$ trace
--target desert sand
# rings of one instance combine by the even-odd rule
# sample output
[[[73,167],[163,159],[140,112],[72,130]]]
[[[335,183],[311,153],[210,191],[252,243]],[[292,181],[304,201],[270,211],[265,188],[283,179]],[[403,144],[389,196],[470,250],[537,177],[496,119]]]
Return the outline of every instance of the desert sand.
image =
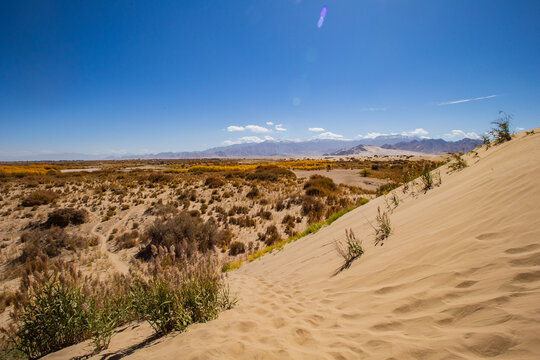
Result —
[[[236,307],[221,314],[217,320],[191,326],[184,332],[136,346],[152,333],[145,323],[124,328],[114,336],[109,349],[94,358],[165,359],[288,359],[475,359],[493,357],[500,359],[540,359],[540,134],[526,136],[522,133],[507,143],[478,151],[478,158],[470,154],[466,157],[469,167],[450,174],[442,168],[442,185],[424,193],[418,186],[405,192],[400,188],[395,191],[401,202],[389,215],[394,233],[380,246],[374,246],[373,227],[378,207],[387,209],[386,198],[380,197],[344,216],[328,227],[286,246],[283,250],[247,264],[228,274],[231,290],[239,298]],[[334,276],[342,261],[334,249],[334,241],[343,240],[349,227],[363,243],[366,252],[347,269]],[[48,355],[48,359],[63,359],[88,354],[88,342]]]

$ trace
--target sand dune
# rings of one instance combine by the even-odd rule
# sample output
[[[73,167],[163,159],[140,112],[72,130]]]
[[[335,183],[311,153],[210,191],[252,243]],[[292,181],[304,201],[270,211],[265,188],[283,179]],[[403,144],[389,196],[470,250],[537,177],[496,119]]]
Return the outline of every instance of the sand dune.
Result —
[[[166,337],[149,345],[121,353],[151,333],[145,325],[127,328],[113,338],[108,355],[137,359],[235,359],[239,358],[276,359],[298,358],[319,359],[365,358],[370,359],[473,359],[493,357],[500,359],[540,359],[540,136],[519,134],[514,141],[479,152],[479,158],[467,157],[469,167],[449,175],[442,169],[442,185],[425,193],[418,190],[404,194],[401,189],[396,190],[402,202],[390,215],[394,233],[380,246],[373,246],[373,224],[377,207],[386,208],[385,199],[381,197],[341,218],[329,227],[289,245],[281,252],[266,256],[229,274],[230,284],[239,301],[235,308],[221,314],[217,320],[192,326],[184,333]],[[343,239],[349,227],[363,240],[366,253],[348,269],[333,277],[334,272],[342,263],[334,248],[334,241]],[[68,358],[86,352],[84,343],[48,356],[52,359]]]

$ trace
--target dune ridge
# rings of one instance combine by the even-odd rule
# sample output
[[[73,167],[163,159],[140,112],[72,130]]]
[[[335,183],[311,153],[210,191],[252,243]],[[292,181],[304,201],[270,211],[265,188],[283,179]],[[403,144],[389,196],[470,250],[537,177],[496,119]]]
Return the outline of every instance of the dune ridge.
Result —
[[[406,193],[400,188],[395,191],[401,202],[389,215],[394,232],[381,246],[374,246],[372,227],[378,208],[386,208],[385,198],[381,197],[347,214],[328,227],[286,246],[284,250],[257,260],[228,275],[232,291],[240,300],[235,308],[221,314],[217,320],[192,326],[184,333],[166,337],[147,345],[125,350],[151,333],[142,325],[131,326],[116,334],[107,353],[112,356],[134,359],[233,359],[242,358],[273,359],[299,358],[312,359],[473,359],[494,357],[498,359],[540,359],[540,160],[540,134],[527,136],[522,133],[508,143],[478,151],[479,157],[466,156],[469,167],[451,174],[441,168],[442,185],[424,193],[418,186]],[[334,276],[342,262],[334,248],[334,242],[345,238],[345,229],[350,229],[362,240],[366,253],[348,269]],[[84,343],[49,355],[50,359],[70,358],[84,352]]]

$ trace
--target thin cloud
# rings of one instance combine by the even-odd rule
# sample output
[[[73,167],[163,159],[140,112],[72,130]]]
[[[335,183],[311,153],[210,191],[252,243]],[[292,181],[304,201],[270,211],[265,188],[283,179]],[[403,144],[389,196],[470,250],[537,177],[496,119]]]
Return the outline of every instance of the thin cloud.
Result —
[[[429,134],[429,132],[422,128],[417,128],[417,129],[407,132],[402,132],[401,135],[406,136],[424,136]]]
[[[330,132],[323,132],[315,137],[315,138],[320,139],[326,139],[339,140],[343,140],[343,135],[337,134]]]
[[[248,125],[244,127],[245,126],[236,126],[232,125],[227,127],[227,131],[230,132],[250,131],[256,133],[267,133],[273,131],[269,129],[258,125]]]
[[[477,139],[481,139],[481,136],[474,132],[475,131],[468,132],[462,131],[464,130],[454,129],[449,133],[444,135],[443,137],[449,139],[459,139],[466,138]]]
[[[308,128],[309,131],[314,132],[323,132],[326,130],[323,128],[313,127],[315,128]]]
[[[228,126],[227,129],[228,133],[229,132],[244,131],[245,129],[244,127],[240,126]]]
[[[273,122],[269,121],[265,123],[267,124],[265,125],[272,126],[275,124]]]
[[[439,106],[456,104],[468,102],[473,101],[483,100],[497,97],[497,95],[491,95],[487,96],[481,97],[467,99],[463,99],[454,101],[443,102],[438,104]]]
[[[284,126],[281,124],[276,124],[278,125],[274,125],[276,126],[274,127],[276,131],[284,131],[288,130],[282,127]]]

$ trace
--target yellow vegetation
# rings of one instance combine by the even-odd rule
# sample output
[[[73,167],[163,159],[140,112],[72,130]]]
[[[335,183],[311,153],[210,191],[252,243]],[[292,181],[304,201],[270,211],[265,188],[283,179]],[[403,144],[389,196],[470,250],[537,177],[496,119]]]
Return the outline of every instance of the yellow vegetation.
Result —
[[[22,175],[40,175],[51,174],[51,173],[55,174],[61,171],[55,166],[45,164],[43,165],[25,165],[19,166],[21,165],[13,166],[9,165],[5,166],[0,166],[0,175],[9,175],[13,176]]]

